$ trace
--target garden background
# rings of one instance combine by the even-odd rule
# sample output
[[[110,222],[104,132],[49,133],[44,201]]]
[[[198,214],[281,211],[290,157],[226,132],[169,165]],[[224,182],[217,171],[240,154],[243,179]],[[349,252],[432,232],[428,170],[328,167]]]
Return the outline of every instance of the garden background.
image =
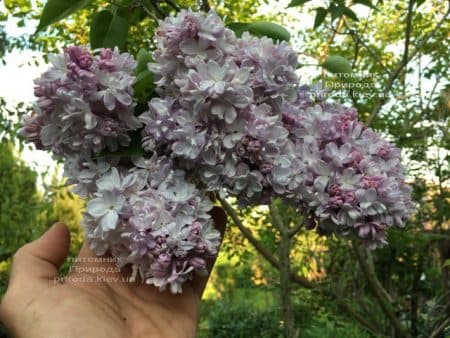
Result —
[[[294,331],[302,337],[450,337],[450,187],[449,183],[450,115],[450,2],[440,0],[379,1],[375,0],[289,1],[255,0],[166,1],[146,0],[94,0],[52,1],[70,3],[69,9],[52,18],[35,34],[45,2],[33,0],[2,0],[0,6],[0,132],[0,296],[5,292],[13,253],[23,244],[36,238],[58,219],[67,223],[72,233],[71,256],[76,256],[83,239],[80,223],[84,202],[72,194],[61,176],[61,168],[49,155],[24,144],[18,133],[20,117],[31,109],[32,78],[45,69],[46,55],[72,44],[87,44],[99,11],[109,11],[108,27],[119,30],[111,42],[121,44],[136,55],[141,48],[151,50],[154,43],[153,36],[158,20],[182,8],[215,9],[229,23],[273,22],[284,26],[291,35],[290,42],[298,52],[301,66],[298,70],[302,83],[316,85],[328,90],[329,99],[357,107],[360,118],[401,148],[417,210],[405,229],[394,229],[389,232],[389,246],[371,252],[346,238],[327,238],[301,227],[290,240],[288,255],[280,249],[283,240],[278,227],[266,226],[273,220],[267,207],[232,210],[221,251],[203,299],[198,337],[282,337],[285,305],[281,300],[287,295],[292,305]],[[280,204],[277,211],[282,224],[303,224],[303,220],[293,211]],[[0,337],[8,336],[0,326]],[[281,277],[287,271],[289,283]]]

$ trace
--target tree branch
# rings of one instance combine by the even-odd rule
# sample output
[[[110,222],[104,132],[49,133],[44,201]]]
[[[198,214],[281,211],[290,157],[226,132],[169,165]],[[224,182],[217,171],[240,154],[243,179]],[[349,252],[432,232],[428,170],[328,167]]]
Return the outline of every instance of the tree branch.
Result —
[[[408,10],[406,20],[405,41],[404,51],[403,58],[403,64],[406,64],[408,61],[408,56],[409,46],[410,42],[412,17],[413,13],[414,0],[409,0],[408,6]]]
[[[285,336],[287,338],[294,338],[299,335],[295,332],[294,321],[294,316],[290,291],[290,253],[291,229],[283,221],[276,207],[273,203],[270,207],[270,212],[273,225],[279,229],[281,237],[279,248],[280,252],[279,256],[280,274],[280,294],[281,306],[283,317]]]
[[[225,200],[217,197],[220,202],[227,213],[244,236],[254,247],[272,266],[278,270],[280,270],[280,264],[277,258],[261,244],[259,240],[254,237],[252,233],[248,228],[244,226],[231,205]],[[318,286],[303,277],[290,270],[290,277],[293,282],[302,286],[308,289],[312,289]]]
[[[365,276],[371,291],[375,297],[375,298],[400,337],[406,337],[410,338],[411,336],[405,329],[402,325],[397,317],[393,308],[388,298],[387,297],[387,293],[381,285],[377,277],[374,272],[366,261],[361,247],[354,243],[352,243],[353,248],[358,261],[362,271]]]
[[[254,247],[260,255],[264,257],[272,266],[278,270],[280,270],[280,262],[255,238],[250,230],[242,224],[242,223],[233,207],[225,200],[218,197],[217,198],[220,202],[227,213],[244,236]],[[333,291],[331,292],[336,299],[340,307],[369,331],[379,336],[379,331],[362,316],[355,311],[345,302],[343,298]],[[318,285],[311,282],[300,276],[291,270],[289,272],[291,281],[308,289],[315,289]]]
[[[358,321],[361,326],[376,336],[378,336],[382,333],[376,328],[378,327],[373,326],[372,323],[367,320],[350,306],[350,305],[346,303],[342,297],[335,292],[332,292],[335,297],[337,303],[340,308],[357,321]]]
[[[442,18],[431,32],[421,39],[414,50],[405,58],[401,60],[390,74],[386,83],[385,88],[381,96],[376,104],[373,109],[366,123],[366,126],[369,126],[373,121],[381,109],[388,100],[387,99],[389,93],[395,81],[401,73],[405,67],[416,55],[423,47],[427,41],[433,37],[445,21],[448,16],[450,12],[450,6],[449,4],[447,11]]]
[[[438,337],[438,336],[446,327],[446,326],[450,324],[450,318],[448,318],[442,322],[432,333],[430,336],[430,338],[434,338]]]
[[[350,36],[352,37],[355,42],[361,44],[378,63],[381,67],[382,67],[383,71],[388,72],[388,70],[383,64],[379,55],[378,55],[360,38],[356,32],[349,27],[348,26],[346,22],[346,26],[349,32],[350,32]]]

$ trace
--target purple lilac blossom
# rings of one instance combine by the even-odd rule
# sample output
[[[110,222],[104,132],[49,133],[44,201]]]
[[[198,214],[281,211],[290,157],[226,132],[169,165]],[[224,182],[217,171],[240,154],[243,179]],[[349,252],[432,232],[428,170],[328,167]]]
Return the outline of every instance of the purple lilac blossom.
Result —
[[[83,223],[85,235],[90,241],[90,246],[98,256],[109,250],[118,261],[120,266],[131,264],[133,269],[132,280],[138,274],[145,283],[151,284],[163,290],[169,287],[172,293],[180,293],[184,282],[192,278],[194,274],[206,274],[206,258],[216,256],[220,241],[220,233],[214,228],[212,219],[209,213],[213,206],[212,202],[191,183],[186,180],[184,170],[174,169],[171,159],[154,155],[150,159],[134,158],[135,167],[119,170],[113,166],[96,180],[96,187],[87,205]]]
[[[166,18],[157,31],[158,48],[154,53],[155,62],[148,65],[156,77],[160,96],[149,101],[149,110],[139,117],[144,124],[143,137],[143,149],[169,156],[191,175],[199,178],[206,190],[215,191],[224,188],[243,205],[269,203],[272,197],[281,197],[297,206],[318,220],[321,233],[357,234],[370,248],[386,243],[386,229],[390,226],[403,226],[413,207],[410,197],[410,189],[405,183],[404,170],[400,162],[400,151],[358,121],[357,110],[337,104],[330,104],[321,99],[314,99],[314,89],[300,85],[296,73],[297,55],[286,42],[277,44],[267,38],[255,38],[246,33],[238,40],[213,11],[206,14],[184,11],[177,15]],[[210,22],[216,23],[209,34],[203,32],[211,29]]]
[[[210,200],[191,183],[185,180],[184,171],[173,167],[172,161],[168,157],[135,158],[131,159],[116,157],[98,156],[98,152],[106,150],[113,151],[119,146],[127,146],[130,140],[129,132],[140,127],[140,122],[134,115],[133,90],[135,61],[128,53],[120,54],[118,50],[102,49],[98,55],[93,55],[85,47],[68,47],[63,54],[49,57],[53,66],[36,81],[35,93],[37,97],[34,113],[25,117],[22,134],[39,149],[49,149],[59,158],[64,158],[64,173],[68,185],[73,185],[73,191],[88,200],[83,222],[86,237],[92,250],[99,256],[109,251],[122,265],[128,264],[132,265],[133,279],[139,274],[142,280],[163,290],[169,287],[172,293],[182,292],[181,285],[195,274],[206,274],[206,259],[217,254],[221,234],[215,229],[209,212],[213,206]]]
[[[135,80],[134,71],[136,63],[133,57],[127,53],[121,53],[117,50],[103,49],[96,55],[92,54],[86,47],[67,47],[62,54],[49,56],[52,67],[35,81],[34,93],[37,98],[33,113],[25,118],[22,133],[26,138],[35,144],[38,149],[49,149],[58,157],[76,156],[83,154],[91,157],[91,152],[98,153],[106,148],[112,152],[120,146],[126,146],[130,143],[129,131],[135,130],[141,125],[134,115],[134,105],[132,95],[132,86]]]
[[[64,174],[76,193],[88,199],[83,225],[92,250],[98,255],[110,252],[123,265],[132,264],[132,280],[139,274],[142,280],[163,290],[169,287],[173,294],[182,291],[182,284],[197,274],[206,274],[206,259],[217,254],[221,234],[215,229],[209,212],[213,206],[206,193],[213,191],[235,196],[242,205],[266,204],[278,196],[304,212],[308,230],[315,228],[321,233],[359,236],[370,248],[386,244],[386,230],[392,226],[403,226],[413,208],[398,149],[360,122],[356,110],[318,98],[314,89],[298,84],[296,54],[287,43],[274,43],[271,39],[251,37],[247,32],[239,39],[212,10],[206,14],[183,10],[161,22],[156,34],[157,48],[153,55],[155,62],[148,65],[155,77],[159,96],[148,102],[149,110],[134,118],[133,91],[135,60],[128,54],[105,48],[96,56],[83,47],[68,47],[62,55],[51,57],[52,68],[36,81],[35,93],[38,98],[33,114],[24,118],[23,135],[39,149],[48,149],[65,159]],[[142,148],[149,153],[144,157],[99,157],[97,153],[130,144],[130,132],[142,127]]]

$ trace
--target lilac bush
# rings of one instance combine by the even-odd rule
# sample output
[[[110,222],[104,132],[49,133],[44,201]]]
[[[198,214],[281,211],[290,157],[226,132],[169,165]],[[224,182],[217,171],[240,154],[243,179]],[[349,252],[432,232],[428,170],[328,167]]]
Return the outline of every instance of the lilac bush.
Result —
[[[40,149],[48,149],[65,160],[65,175],[77,194],[88,199],[84,221],[85,235],[96,254],[101,255],[109,251],[123,265],[132,264],[134,279],[137,274],[147,283],[179,293],[183,283],[197,274],[206,274],[206,259],[217,254],[221,238],[209,214],[214,204],[207,196],[209,192],[236,197],[241,205],[267,204],[277,196],[302,211],[308,220],[307,228],[316,228],[320,233],[357,236],[371,248],[386,244],[386,229],[392,226],[403,226],[413,207],[400,160],[400,151],[358,120],[357,110],[322,100],[311,87],[301,86],[297,74],[297,54],[286,42],[275,43],[269,38],[254,37],[245,32],[239,39],[212,10],[206,14],[184,10],[162,21],[156,33],[157,48],[147,68],[154,74],[157,95],[148,102],[148,110],[141,114],[136,113],[133,92],[136,63],[131,55],[106,48],[91,54],[86,47],[69,47],[61,54],[51,58],[53,66],[36,81],[36,102],[34,112],[24,120],[23,135]],[[130,145],[132,132],[141,134],[143,156],[111,155],[116,149]]]

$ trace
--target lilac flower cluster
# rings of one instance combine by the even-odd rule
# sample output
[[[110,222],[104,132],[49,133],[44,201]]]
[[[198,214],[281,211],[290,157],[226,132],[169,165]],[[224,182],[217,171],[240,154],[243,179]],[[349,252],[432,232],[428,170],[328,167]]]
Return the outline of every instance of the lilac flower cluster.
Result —
[[[404,182],[404,175],[400,160],[400,151],[358,121],[356,109],[314,100],[314,93],[309,87],[301,87],[296,73],[297,59],[295,52],[285,42],[276,44],[269,38],[256,38],[246,34],[237,39],[214,12],[203,14],[182,10],[178,15],[166,19],[157,30],[158,48],[154,53],[155,63],[149,65],[149,69],[156,75],[160,97],[151,100],[148,111],[139,117],[145,126],[143,133],[143,147],[147,150],[172,157],[177,165],[201,180],[204,189],[211,191],[224,189],[244,204],[268,203],[271,198],[278,196],[298,207],[311,218],[318,221],[319,230],[326,233],[355,234],[373,247],[386,242],[386,228],[393,225],[402,226],[411,211],[410,189]]]
[[[82,153],[88,154],[92,151],[97,153],[105,149],[113,151],[120,146],[126,146],[131,141],[127,131],[135,130],[141,125],[134,115],[134,105],[132,95],[132,86],[135,80],[133,72],[136,66],[134,58],[129,54],[125,53],[121,54],[118,50],[102,49],[98,55],[92,55],[88,49],[81,47],[70,47],[65,49],[64,54],[52,55],[48,58],[53,66],[38,79],[34,91],[37,101],[34,106],[34,114],[26,117],[22,131],[24,136],[35,143],[38,149],[50,149],[56,156],[70,156]]]
[[[33,113],[25,118],[22,134],[40,149],[49,149],[65,161],[65,175],[77,194],[89,199],[83,221],[86,237],[97,256],[109,252],[123,265],[131,264],[134,278],[139,274],[142,280],[163,290],[168,287],[174,293],[181,292],[181,285],[196,274],[206,274],[206,259],[217,254],[221,235],[214,227],[210,214],[213,204],[207,196],[208,191],[235,196],[242,205],[265,204],[278,197],[298,208],[305,216],[307,226],[321,232],[358,236],[371,247],[386,243],[386,229],[391,226],[403,226],[412,209],[410,189],[406,184],[399,150],[359,122],[355,109],[319,100],[311,88],[299,85],[296,54],[286,42],[274,43],[271,39],[253,37],[246,33],[239,39],[213,11],[206,14],[183,10],[176,15],[166,18],[157,30],[157,48],[153,54],[154,63],[148,65],[156,80],[158,97],[151,99],[148,110],[138,117],[134,115],[133,85],[136,63],[130,54],[104,48],[94,55],[83,47],[68,47],[65,52],[50,59],[53,65],[36,83],[37,102]],[[142,147],[148,156],[104,156],[108,152],[130,144],[132,131],[141,130]]]
[[[150,159],[134,158],[133,165],[129,170],[119,167],[112,167],[100,178],[95,181],[96,190],[88,204],[83,222],[86,238],[90,241],[90,245],[97,255],[102,255],[109,250],[113,256],[117,258],[120,266],[131,264],[133,268],[132,280],[139,273],[142,280],[163,290],[169,286],[172,293],[180,293],[184,282],[192,278],[193,273],[207,274],[206,259],[216,255],[220,242],[220,233],[215,229],[209,212],[213,206],[212,202],[201,193],[193,184],[186,181],[184,171],[174,169],[170,158],[153,155]]]
[[[68,47],[62,55],[51,56],[52,67],[36,81],[35,93],[37,100],[33,114],[25,117],[22,134],[40,149],[49,149],[59,158],[64,158],[64,174],[67,178],[67,183],[74,185],[73,191],[88,200],[83,222],[85,237],[89,240],[91,249],[99,256],[109,251],[117,260],[120,266],[131,264],[134,280],[138,273],[142,280],[163,290],[169,286],[172,293],[182,292],[181,285],[195,274],[206,274],[206,258],[216,255],[220,242],[220,234],[214,227],[209,213],[213,206],[212,202],[190,182],[185,179],[185,171],[175,168],[170,157],[153,155],[150,159],[135,157],[104,156],[104,151],[114,151],[120,146],[127,146],[131,140],[130,133],[142,125],[134,115],[133,89],[135,62],[132,56],[117,50],[103,49],[95,56],[82,47]]]

